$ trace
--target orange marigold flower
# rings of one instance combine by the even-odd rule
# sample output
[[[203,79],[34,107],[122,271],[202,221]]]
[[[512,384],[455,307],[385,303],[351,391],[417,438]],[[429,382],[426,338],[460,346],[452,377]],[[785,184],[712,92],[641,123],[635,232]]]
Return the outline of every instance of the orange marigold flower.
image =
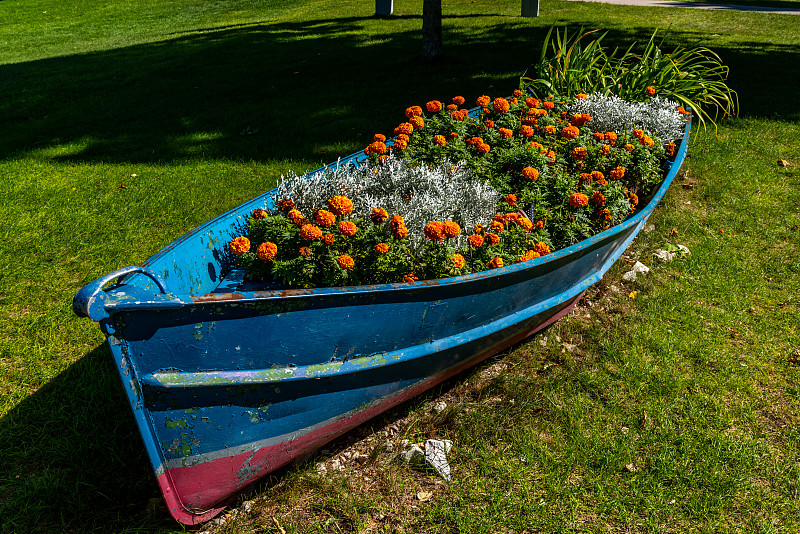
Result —
[[[604,208],[604,209],[598,211],[596,216],[605,220],[606,221],[611,221],[612,219],[611,213],[609,209],[608,208]]]
[[[531,108],[538,108],[540,104],[539,100],[533,97],[528,97],[525,102]]]
[[[391,220],[389,226],[390,231],[395,239],[399,240],[404,238],[408,236],[408,231],[403,218],[399,215],[393,215]]]
[[[299,250],[299,254],[304,257],[309,257],[311,254],[311,249],[308,247],[301,247]]]
[[[538,253],[541,257],[551,252],[551,250],[548,245],[543,242],[537,242],[535,246],[534,247],[534,251]]]
[[[300,236],[304,239],[309,241],[319,239],[322,237],[322,232],[320,228],[312,224],[306,224],[301,227]]]
[[[452,102],[455,104],[459,106],[464,104],[465,102],[465,98],[462,96],[456,96],[452,98]]]
[[[349,237],[355,235],[357,231],[356,225],[351,221],[341,221],[339,225],[339,231],[344,235]]]
[[[409,122],[403,122],[396,127],[394,131],[394,135],[408,135],[412,133],[414,129],[413,125]]]
[[[351,200],[344,196],[338,195],[333,197],[327,201],[331,212],[338,216],[344,216],[350,214],[353,210],[353,204]]]
[[[483,95],[477,98],[476,102],[477,106],[484,107],[488,105],[491,101],[490,97],[486,95]]]
[[[612,145],[616,142],[617,138],[617,134],[614,132],[607,132],[604,134],[605,140],[610,141]]]
[[[674,156],[676,151],[676,146],[674,142],[669,142],[667,146],[666,147],[666,153],[670,156]]]
[[[433,100],[426,103],[426,108],[428,112],[435,113],[441,111],[443,108],[443,103],[437,100]]]
[[[403,276],[403,282],[408,282],[406,283],[414,282],[418,280],[418,277],[412,272]]]
[[[502,114],[507,113],[510,109],[510,105],[508,101],[504,98],[498,97],[493,102],[493,108],[495,112]]]
[[[418,116],[417,116],[410,118],[409,121],[414,128],[419,129],[423,128],[425,126],[425,122],[423,118]]]
[[[347,254],[341,254],[337,259],[337,263],[341,268],[346,270],[350,270],[354,268],[355,264],[354,260]]]
[[[524,167],[522,170],[522,175],[526,178],[532,180],[536,180],[539,176],[539,171],[536,169],[532,167]]]
[[[566,139],[572,139],[576,138],[580,134],[580,130],[575,126],[568,126],[562,129],[561,135]]]
[[[526,253],[521,256],[520,257],[518,261],[521,262],[527,261],[540,257],[539,253],[533,250],[528,250]]]
[[[544,227],[544,222],[540,220],[536,222],[536,225],[537,229],[543,229]]]
[[[573,193],[569,198],[569,204],[574,207],[583,207],[587,205],[589,200],[587,195],[580,193]]]
[[[678,113],[687,116],[691,114],[691,113],[684,108],[682,107],[678,107],[677,109]]]
[[[386,243],[380,243],[376,244],[375,249],[379,254],[386,254],[389,250],[389,245]]]
[[[294,209],[295,205],[290,198],[286,198],[278,201],[278,209],[282,212],[288,212],[293,209]]]
[[[605,138],[605,137],[604,133],[600,132],[596,132],[592,135],[599,141],[603,141]]]
[[[643,130],[639,129],[634,129],[633,132],[634,136],[639,139],[641,139],[644,135],[644,134]]]
[[[551,101],[546,101],[542,103],[544,109],[550,110],[554,108],[555,106],[555,104]]]
[[[468,144],[476,146],[481,144],[485,141],[480,137],[471,137],[473,138],[469,138],[466,142]]]
[[[547,110],[539,108],[538,108],[534,110],[534,117],[542,117],[546,115],[547,115]]]
[[[630,193],[629,199],[629,203],[633,206],[636,207],[634,206],[638,205],[639,200],[637,195],[634,193]]]
[[[382,134],[378,133],[380,134],[375,134],[373,138],[373,141],[380,142],[385,142],[386,140],[386,136]]]
[[[432,221],[427,223],[425,227],[423,232],[426,237],[430,240],[436,242],[440,242],[444,240],[444,224],[439,221]]]
[[[604,176],[602,172],[597,170],[591,172],[591,176],[593,180],[598,181],[603,180]]]
[[[545,128],[545,133],[548,134],[555,134],[557,130],[555,126],[553,125],[547,125]]]
[[[465,263],[465,258],[460,254],[455,254],[451,259],[453,263],[454,266],[458,269],[460,269],[464,267],[466,262]]]
[[[484,228],[483,226],[479,224],[475,224],[474,227],[474,234],[479,235],[483,235],[484,233]]]
[[[483,124],[488,128],[493,128],[495,125],[494,121],[490,120],[486,120]]]
[[[648,86],[645,91],[646,93],[646,95],[651,96],[655,95],[656,91],[654,87],[650,86]]]
[[[401,150],[405,150],[408,146],[408,142],[400,139],[398,139],[394,141],[393,146],[395,149]]]
[[[585,99],[587,96],[587,95],[583,93],[579,93],[575,95],[575,98],[579,100]]]
[[[454,111],[458,109],[458,106],[455,104],[449,104],[444,108],[449,111]]]
[[[533,227],[533,223],[530,219],[526,218],[519,218],[518,223],[525,231],[529,232],[531,231]]]
[[[581,160],[585,159],[587,156],[587,152],[585,148],[583,147],[576,147],[572,150],[571,154],[573,158],[580,161]]]
[[[515,194],[508,194],[505,198],[506,203],[507,203],[512,206],[516,206],[518,200]]]
[[[480,248],[484,243],[484,238],[482,235],[475,234],[471,235],[467,238],[467,239],[470,245],[475,248]]]
[[[256,220],[264,219],[266,218],[268,214],[266,210],[264,209],[256,209],[252,211],[251,215],[253,219],[258,219]]]
[[[406,117],[410,119],[412,117],[417,116],[421,116],[423,112],[422,108],[419,106],[412,106],[408,108],[407,108],[405,112]]]
[[[625,168],[621,166],[619,166],[609,171],[609,176],[613,179],[620,179],[624,177],[625,173]]]
[[[459,121],[463,121],[468,115],[468,110],[464,109],[460,109],[462,110],[457,110],[453,111],[450,115],[452,119]]]
[[[264,261],[269,261],[273,259],[276,255],[278,251],[278,248],[276,244],[271,242],[264,242],[258,246],[256,251],[257,257]]]
[[[499,131],[500,135],[504,137],[505,138],[509,138],[513,136],[513,131],[509,129],[505,128],[501,128],[497,131]]]
[[[489,262],[488,267],[491,268],[498,268],[503,267],[504,263],[502,258],[498,256],[496,256]]]
[[[251,244],[249,238],[242,236],[240,236],[235,238],[230,242],[229,247],[230,252],[236,255],[241,255],[249,251]]]
[[[528,138],[532,136],[533,136],[534,132],[533,128],[530,126],[526,125],[522,125],[520,129],[520,132],[523,137]]]
[[[409,142],[410,139],[408,135],[406,134],[401,133],[396,136],[396,139],[399,141]]]
[[[535,149],[537,149],[541,151],[544,147],[540,143],[536,142],[532,142],[528,144],[530,145],[529,146]]]
[[[606,198],[601,191],[595,191],[592,196],[592,202],[598,206],[602,206],[606,204]]]
[[[324,227],[328,227],[332,226],[335,222],[335,215],[329,211],[320,209],[316,211],[315,217],[315,221],[320,225]]]
[[[582,183],[591,183],[593,180],[591,173],[587,173],[583,172],[585,173],[580,173],[579,177],[579,181]]]
[[[641,143],[649,147],[653,147],[654,146],[654,142],[652,138],[646,135],[641,139]]]
[[[609,145],[605,145],[604,143],[601,148],[601,152],[603,155],[607,155],[610,153],[610,149]]]
[[[591,121],[592,117],[588,114],[582,114],[581,116],[583,123],[590,121]]]
[[[500,238],[497,234],[493,233],[487,233],[485,237],[487,242],[491,245],[495,245],[500,242]]]
[[[459,138],[458,137],[458,133],[456,132],[451,132],[450,134],[450,138],[453,139]]]
[[[634,145],[630,144],[625,144],[624,147],[625,150],[629,152],[631,152],[635,149]]]
[[[287,219],[294,224],[300,224],[304,219],[304,217],[300,211],[296,209],[290,209],[286,215]]]
[[[386,153],[389,149],[385,143],[379,141],[375,141],[367,147],[368,153],[372,153],[381,155]]]
[[[327,245],[332,245],[335,241],[335,235],[330,233],[322,235],[322,242]]]
[[[485,143],[482,143],[478,145],[478,151],[484,154],[488,153],[491,149],[490,145],[489,145]]]
[[[505,230],[505,225],[501,222],[497,220],[490,222],[490,229],[495,232],[501,232]]]
[[[444,235],[448,238],[454,238],[461,234],[461,228],[459,224],[454,221],[444,221],[443,225],[444,225],[443,229]]]
[[[441,146],[445,146],[447,142],[445,137],[442,135],[437,135],[433,137],[433,142],[437,145]]]
[[[378,224],[383,222],[388,219],[388,212],[383,208],[371,208],[370,218],[374,223]]]

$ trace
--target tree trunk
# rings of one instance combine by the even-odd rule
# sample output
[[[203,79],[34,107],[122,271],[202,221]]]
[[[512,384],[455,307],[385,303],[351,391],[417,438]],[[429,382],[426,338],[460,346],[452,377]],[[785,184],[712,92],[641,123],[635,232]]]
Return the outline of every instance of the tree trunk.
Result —
[[[423,5],[423,25],[422,29],[423,37],[422,53],[421,54],[422,59],[428,61],[434,61],[443,57],[442,30],[442,15],[441,0],[424,0]]]

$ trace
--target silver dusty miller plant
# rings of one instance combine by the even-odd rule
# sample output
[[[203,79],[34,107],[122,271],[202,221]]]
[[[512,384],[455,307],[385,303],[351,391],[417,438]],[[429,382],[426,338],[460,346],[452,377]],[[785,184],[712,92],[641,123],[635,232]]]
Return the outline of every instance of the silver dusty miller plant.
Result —
[[[347,196],[354,204],[353,218],[369,218],[371,208],[384,207],[390,215],[398,214],[403,217],[409,230],[409,244],[416,249],[425,241],[423,230],[427,222],[450,220],[455,221],[465,229],[454,244],[458,247],[475,224],[488,224],[496,214],[496,204],[502,196],[486,182],[474,179],[472,173],[462,162],[453,164],[446,161],[436,166],[429,167],[423,164],[416,164],[391,157],[383,164],[340,165],[331,170],[299,175],[292,173],[282,176],[273,200],[291,198],[296,208],[308,217],[316,208],[326,208],[327,200],[337,195]]]
[[[677,111],[679,105],[675,102],[668,99],[656,96],[645,102],[630,102],[615,96],[607,96],[599,93],[595,93],[583,99],[577,99],[570,108],[570,113],[582,114],[587,113],[593,118],[585,126],[595,132],[616,131],[614,132],[629,131],[639,127],[649,135],[658,139],[664,144],[682,138],[688,119]]]

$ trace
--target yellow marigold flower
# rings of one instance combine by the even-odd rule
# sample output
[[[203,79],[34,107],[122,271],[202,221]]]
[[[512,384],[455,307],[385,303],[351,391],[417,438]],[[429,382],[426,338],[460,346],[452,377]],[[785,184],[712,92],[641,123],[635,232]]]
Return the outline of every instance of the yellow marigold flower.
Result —
[[[484,243],[484,237],[480,235],[475,234],[471,235],[467,238],[467,239],[470,245],[475,248],[480,248]]]
[[[355,264],[354,260],[347,254],[341,254],[337,259],[337,263],[341,268],[346,270],[350,270],[354,268]]]
[[[388,219],[388,212],[383,208],[371,208],[370,218],[372,222],[378,224],[383,222]]]
[[[444,240],[444,224],[439,221],[432,221],[427,223],[425,227],[423,232],[426,237],[430,240],[436,242],[440,242]]]
[[[253,219],[257,219],[257,220],[266,218],[268,214],[266,210],[262,209],[256,209],[252,211],[251,215]]]
[[[414,128],[419,129],[423,128],[425,124],[424,118],[417,116],[410,118],[409,121]]]
[[[498,268],[503,267],[504,263],[502,258],[500,256],[496,256],[489,262],[488,267],[491,268]]]
[[[299,254],[304,257],[310,257],[311,255],[311,249],[308,247],[301,247],[299,250]]]
[[[527,261],[540,257],[539,253],[533,250],[528,250],[526,253],[521,256],[520,257],[518,261],[521,262]]]
[[[322,236],[322,230],[318,227],[312,224],[304,224],[301,228],[300,235],[303,239],[311,241],[312,240],[320,239]]]
[[[489,152],[491,148],[487,143],[482,143],[477,146],[478,151],[482,153],[483,154],[485,154]]]
[[[645,91],[646,93],[646,95],[651,96],[655,95],[656,91],[654,87],[650,86],[648,86]]]
[[[337,195],[328,200],[328,205],[331,212],[338,216],[342,216],[349,215],[353,210],[353,203],[348,197]]]
[[[572,150],[571,154],[573,158],[579,161],[585,159],[587,156],[587,152],[585,148],[583,147],[576,147]]]
[[[322,242],[327,245],[332,245],[335,241],[335,235],[330,233],[322,235]]]
[[[583,207],[587,205],[589,200],[587,195],[580,193],[573,193],[569,198],[569,204],[574,207]]]
[[[256,251],[257,257],[264,261],[269,261],[273,259],[276,255],[278,251],[278,248],[276,244],[271,242],[263,242],[258,246]]]
[[[545,133],[548,134],[555,134],[557,130],[555,126],[553,125],[547,125],[545,128]]]
[[[515,194],[508,194],[505,198],[506,203],[507,203],[512,206],[516,206],[518,200]]]
[[[508,101],[504,98],[496,98],[493,102],[493,108],[496,113],[502,114],[507,113],[510,109],[510,105]]]
[[[461,228],[459,224],[454,221],[444,221],[443,226],[443,230],[445,237],[450,238],[454,238],[461,234]]]
[[[455,254],[451,259],[453,263],[454,266],[458,269],[460,269],[464,267],[466,262],[465,263],[465,258],[460,254]]]
[[[486,95],[483,95],[477,98],[476,102],[477,106],[484,107],[488,105],[491,101],[490,97]]]
[[[229,247],[230,252],[236,255],[241,255],[249,251],[251,244],[249,238],[242,236],[240,236],[235,238],[230,242]]]
[[[295,209],[290,209],[286,216],[289,221],[294,224],[300,224],[304,219],[304,217],[300,211]]]
[[[413,125],[409,122],[403,122],[396,127],[394,131],[394,135],[408,135],[412,133],[414,129]],[[408,139],[405,140],[408,141]]]
[[[294,209],[295,206],[293,202],[290,198],[286,198],[281,200],[278,202],[278,209],[282,212],[288,212],[293,209]]]
[[[500,242],[500,238],[497,234],[493,233],[487,233],[485,237],[487,242],[491,245],[495,245],[499,243]]]
[[[441,111],[443,108],[443,103],[437,100],[433,100],[426,103],[426,108],[428,112],[435,113]]]
[[[565,139],[573,139],[579,136],[580,132],[579,128],[575,126],[568,126],[563,128],[561,134]]]
[[[536,180],[539,176],[539,171],[536,169],[532,167],[524,167],[522,170],[522,175],[526,178],[532,180]]]
[[[320,209],[316,211],[315,217],[315,221],[320,225],[324,227],[328,227],[332,226],[335,222],[335,215],[329,211]]]
[[[433,137],[433,142],[437,145],[441,146],[445,146],[447,142],[445,137],[442,135],[437,135]]]
[[[459,106],[464,104],[465,102],[465,98],[462,96],[456,96],[452,98],[452,102],[455,104]]]
[[[379,243],[375,246],[375,250],[380,254],[386,254],[389,250],[389,245],[385,243]]]
[[[408,282],[406,283],[414,282],[418,280],[417,276],[412,272],[403,276],[403,282]]]
[[[344,235],[350,237],[356,234],[357,228],[355,224],[351,221],[341,221],[339,225],[339,231]]]
[[[601,191],[595,191],[592,196],[592,202],[597,205],[601,206],[605,205],[606,201],[606,198]]]
[[[613,179],[620,179],[624,177],[625,173],[625,168],[621,166],[619,166],[609,171],[609,176]]]
[[[538,253],[541,257],[547,254],[551,251],[548,245],[543,242],[537,242],[535,246],[534,247],[534,251]]]
[[[419,106],[412,106],[408,108],[407,108],[405,112],[406,117],[410,119],[411,118],[415,116],[421,116],[423,112],[422,108]]]

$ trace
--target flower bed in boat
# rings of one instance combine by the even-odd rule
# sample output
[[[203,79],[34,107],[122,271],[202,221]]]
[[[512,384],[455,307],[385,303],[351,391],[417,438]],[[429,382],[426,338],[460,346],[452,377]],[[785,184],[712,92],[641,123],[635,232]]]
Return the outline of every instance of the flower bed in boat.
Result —
[[[511,98],[478,97],[474,110],[463,109],[465,98],[457,96],[447,105],[437,100],[408,108],[392,139],[378,133],[365,151],[369,161],[360,166],[343,166],[322,173],[284,176],[274,195],[274,209],[255,209],[244,235],[234,238],[229,247],[238,267],[244,269],[250,279],[273,281],[287,286],[312,287],[412,281],[456,276],[528,261],[591,236],[623,221],[663,178],[663,163],[674,155],[689,114],[673,102],[653,96],[639,103],[598,95],[540,99],[516,90]]]

